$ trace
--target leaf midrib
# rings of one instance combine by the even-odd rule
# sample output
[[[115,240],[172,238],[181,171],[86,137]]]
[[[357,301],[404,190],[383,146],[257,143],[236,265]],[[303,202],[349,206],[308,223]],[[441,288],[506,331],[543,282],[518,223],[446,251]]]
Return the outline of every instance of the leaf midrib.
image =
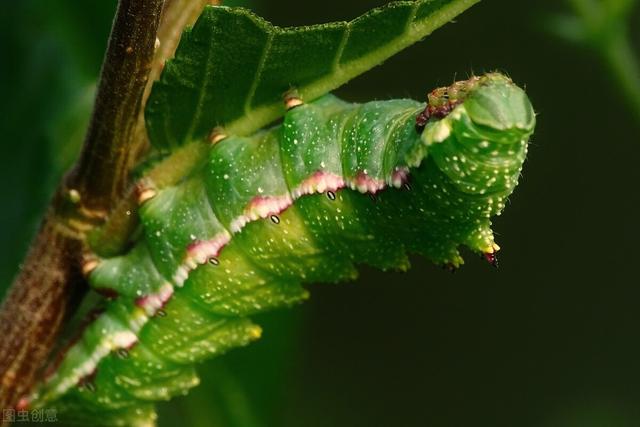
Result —
[[[336,59],[330,73],[310,84],[296,88],[304,94],[304,100],[308,102],[328,93],[373,67],[370,64],[379,65],[399,51],[411,45],[430,34],[471,6],[479,2],[481,0],[459,0],[448,5],[421,22],[414,22],[416,12],[419,4],[415,3],[413,11],[407,22],[407,30],[403,33],[385,45],[357,59],[345,64],[339,62],[351,32],[352,21],[347,23],[344,37],[337,52]],[[243,116],[226,124],[225,128],[228,134],[249,135],[273,122],[283,115],[285,109],[281,103],[273,103],[246,110]],[[253,85],[257,87],[260,74],[256,74]],[[264,50],[268,51],[271,43],[271,38]]]

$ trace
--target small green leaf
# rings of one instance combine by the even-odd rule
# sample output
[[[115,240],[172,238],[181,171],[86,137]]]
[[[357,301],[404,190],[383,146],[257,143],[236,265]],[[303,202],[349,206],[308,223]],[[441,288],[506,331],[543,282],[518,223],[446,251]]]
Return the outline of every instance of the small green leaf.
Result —
[[[174,59],[168,62],[160,80],[155,84],[147,106],[146,117],[150,138],[156,149],[170,149],[205,136],[216,126],[224,126],[230,134],[249,135],[283,115],[282,95],[293,87],[307,101],[317,98],[382,62],[396,53],[423,38],[480,0],[419,0],[395,2],[369,12],[353,21],[292,28],[277,28],[244,8],[207,7],[191,31],[185,32]]]

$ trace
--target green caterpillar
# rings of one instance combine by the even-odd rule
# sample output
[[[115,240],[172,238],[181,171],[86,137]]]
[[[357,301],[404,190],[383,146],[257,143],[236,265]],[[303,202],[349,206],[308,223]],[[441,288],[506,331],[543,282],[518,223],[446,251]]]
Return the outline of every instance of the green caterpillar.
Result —
[[[305,105],[293,97],[282,124],[246,138],[213,133],[206,162],[177,186],[157,191],[150,185],[142,188],[140,213],[142,233],[136,245],[126,255],[98,261],[89,278],[93,287],[113,297],[29,400],[32,406],[52,405],[76,419],[83,416],[93,424],[149,424],[154,418],[153,402],[184,393],[198,383],[193,364],[236,347],[245,345],[260,336],[260,330],[248,317],[263,311],[300,302],[308,296],[301,283],[343,281],[357,277],[356,264],[367,264],[384,270],[409,268],[407,253],[418,253],[443,266],[458,267],[463,261],[456,249],[462,244],[481,254],[493,254],[497,249],[490,226],[490,217],[501,213],[505,199],[516,186],[536,119],[526,94],[502,74],[487,74],[432,92],[427,105],[409,99],[352,104],[328,95]]]

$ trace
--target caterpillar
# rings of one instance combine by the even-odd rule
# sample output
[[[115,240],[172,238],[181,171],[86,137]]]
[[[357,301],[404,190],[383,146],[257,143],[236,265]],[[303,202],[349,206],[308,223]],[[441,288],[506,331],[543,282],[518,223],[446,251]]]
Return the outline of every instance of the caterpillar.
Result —
[[[123,256],[93,260],[87,267],[91,286],[110,298],[27,402],[34,407],[52,405],[75,419],[83,416],[93,424],[147,425],[154,417],[153,402],[181,394],[198,384],[194,364],[257,339],[262,330],[249,319],[254,314],[305,300],[309,296],[302,283],[335,282],[356,278],[358,264],[367,264],[385,270],[409,269],[407,253],[419,254],[438,264],[455,269],[464,262],[457,249],[463,245],[491,259],[498,249],[490,227],[492,216],[499,214],[518,181],[536,118],[526,94],[507,77],[493,72],[432,91],[426,103],[402,99],[353,104],[329,94],[307,104],[295,97],[287,99],[288,109],[281,124],[249,136],[226,135],[219,129],[210,136],[207,160],[177,185],[157,191],[149,181],[139,189],[141,231],[136,245]]]

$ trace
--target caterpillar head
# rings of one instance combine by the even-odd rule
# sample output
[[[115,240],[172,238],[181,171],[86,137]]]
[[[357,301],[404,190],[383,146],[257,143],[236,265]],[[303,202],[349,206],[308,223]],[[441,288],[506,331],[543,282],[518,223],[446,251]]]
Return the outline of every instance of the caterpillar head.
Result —
[[[492,73],[457,83],[449,87],[437,89],[429,95],[429,102],[424,114],[429,116],[421,137],[422,141],[438,166],[462,192],[474,194],[510,193],[515,186],[526,155],[528,140],[535,127],[535,115],[527,95],[506,76],[496,73]]]

